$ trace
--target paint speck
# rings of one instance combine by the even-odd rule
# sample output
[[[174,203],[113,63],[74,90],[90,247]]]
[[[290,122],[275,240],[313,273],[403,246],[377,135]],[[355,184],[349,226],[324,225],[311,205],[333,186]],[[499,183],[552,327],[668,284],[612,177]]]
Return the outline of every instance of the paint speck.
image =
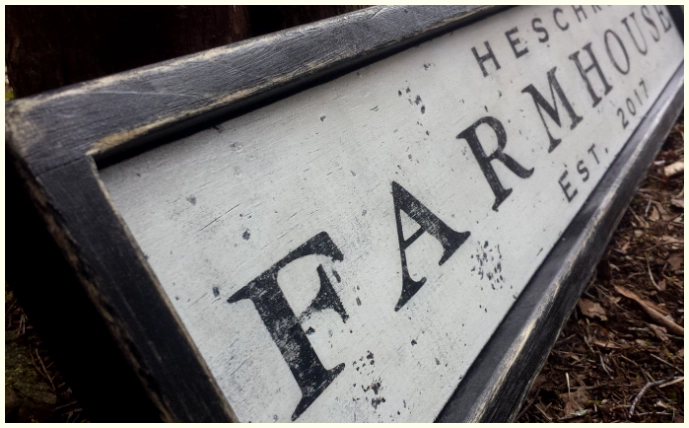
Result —
[[[324,115],[320,117],[320,120],[323,122],[326,118],[326,116]]]
[[[374,112],[378,111],[379,107],[377,106],[376,106],[371,109],[370,110],[370,111],[374,111]]]
[[[415,104],[418,105],[422,102],[421,96],[417,95],[414,101]]]
[[[425,111],[426,109],[424,105],[422,105],[421,108],[421,113],[424,114],[425,114]]]
[[[357,305],[360,306],[361,306],[362,303],[361,302],[360,298],[358,297],[357,296],[356,301]]]
[[[428,136],[430,135],[430,134],[428,130],[426,132],[427,137]]]
[[[214,297],[218,297],[220,293],[219,294],[219,289],[216,285],[215,287],[212,287],[212,290]]]
[[[398,96],[402,97],[400,96],[402,96],[402,91],[400,90],[398,90]]]
[[[245,240],[249,240],[251,235],[250,234],[249,230],[248,229],[243,233],[242,238]]]
[[[179,301],[180,300],[179,296],[175,296],[175,300]]]
[[[380,404],[385,402],[385,398],[381,397],[382,398],[375,398],[371,400],[371,405],[375,408],[373,409],[377,409],[377,408]]]
[[[363,210],[361,215],[364,216],[366,216],[367,212],[367,210]]]
[[[354,171],[350,170],[350,173],[353,175],[351,176],[356,176],[356,173]]]
[[[440,365],[441,364],[439,360],[436,358],[435,357],[435,361],[436,365]]]
[[[197,204],[196,203],[196,197],[194,196],[189,196],[191,197],[187,197],[186,200],[193,205]]]
[[[416,340],[412,340],[411,343],[412,346],[415,346],[417,344]]]
[[[488,110],[487,106],[484,105],[484,108],[487,113],[488,111]]]
[[[408,87],[407,87],[405,92],[407,93],[407,94],[411,92],[410,88]]]
[[[310,335],[316,332],[315,331],[313,328],[313,327],[309,327],[305,333],[306,335]]]
[[[275,413],[273,416],[273,420],[276,421],[278,420],[278,417]]]

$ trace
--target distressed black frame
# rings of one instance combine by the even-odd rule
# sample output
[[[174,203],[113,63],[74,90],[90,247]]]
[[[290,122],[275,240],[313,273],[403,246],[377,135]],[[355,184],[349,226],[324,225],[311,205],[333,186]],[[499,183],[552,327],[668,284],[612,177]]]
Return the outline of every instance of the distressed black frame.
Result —
[[[39,95],[6,104],[6,148],[8,223],[7,246],[7,278],[75,386],[75,392],[87,405],[94,420],[237,421],[235,416],[188,335],[123,220],[118,215],[98,178],[98,168],[189,134],[329,80],[505,9],[491,6],[393,7],[372,8]],[[683,107],[683,63],[603,179],[516,302],[439,416],[438,421],[501,421],[513,419],[532,379],[536,376],[650,162]],[[682,13],[677,6],[672,12],[676,28],[682,29]]]

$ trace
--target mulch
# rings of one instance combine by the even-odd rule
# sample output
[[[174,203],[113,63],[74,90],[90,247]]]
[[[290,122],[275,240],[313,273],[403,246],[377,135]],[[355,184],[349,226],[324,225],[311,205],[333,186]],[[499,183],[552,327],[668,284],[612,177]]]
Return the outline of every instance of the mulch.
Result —
[[[683,116],[673,129],[626,212],[597,269],[528,394],[518,417],[518,422],[683,422],[684,384],[684,335],[683,331],[684,313],[684,196],[683,157],[684,153]]]

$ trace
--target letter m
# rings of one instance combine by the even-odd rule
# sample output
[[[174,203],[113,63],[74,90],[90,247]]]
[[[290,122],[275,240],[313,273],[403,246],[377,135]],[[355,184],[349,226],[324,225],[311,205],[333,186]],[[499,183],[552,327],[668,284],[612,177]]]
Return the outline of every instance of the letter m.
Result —
[[[544,111],[555,123],[559,127],[561,127],[561,123],[555,96],[556,93],[570,118],[571,122],[570,130],[574,129],[584,118],[577,115],[563,91],[555,75],[556,67],[553,67],[547,74],[552,101],[552,105],[548,103],[537,89],[531,84],[523,89],[521,93],[529,93],[533,100],[543,123],[549,138],[550,144],[548,151],[550,153],[560,144],[561,140],[553,137],[543,115]]]

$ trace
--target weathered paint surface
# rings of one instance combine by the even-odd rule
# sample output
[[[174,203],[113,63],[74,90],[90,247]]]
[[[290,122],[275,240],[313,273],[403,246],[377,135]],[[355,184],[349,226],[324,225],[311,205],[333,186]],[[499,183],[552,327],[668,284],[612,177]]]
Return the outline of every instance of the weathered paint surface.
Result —
[[[345,76],[103,170],[101,176],[118,212],[122,215],[240,421],[433,421],[487,340],[681,62],[684,46],[666,11],[660,7],[559,7],[515,8],[433,40]]]

